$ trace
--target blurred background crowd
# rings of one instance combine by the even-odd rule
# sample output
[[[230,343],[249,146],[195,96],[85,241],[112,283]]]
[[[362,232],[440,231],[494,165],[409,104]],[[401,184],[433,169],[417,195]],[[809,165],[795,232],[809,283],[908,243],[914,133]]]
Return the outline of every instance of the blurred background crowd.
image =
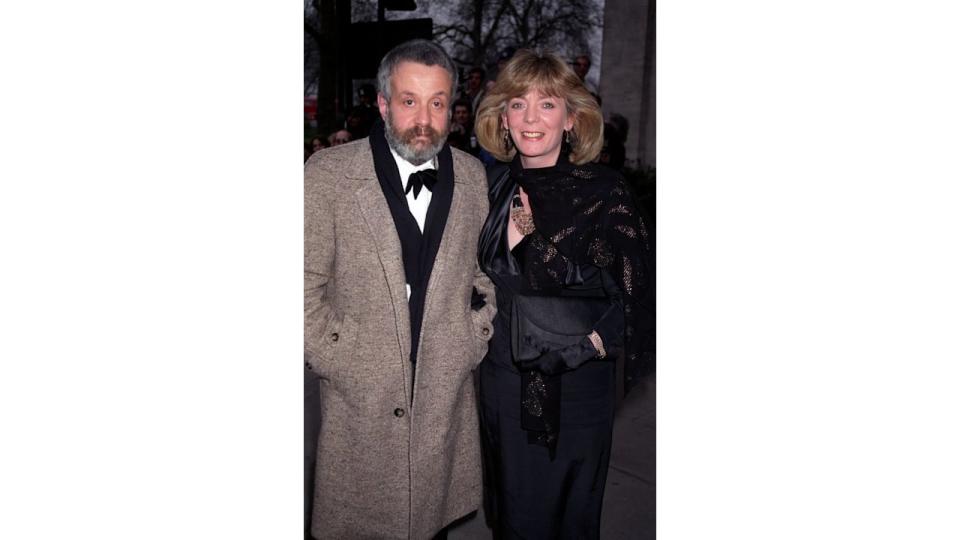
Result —
[[[366,137],[378,114],[375,74],[380,57],[394,45],[412,38],[432,39],[445,48],[460,68],[459,86],[453,107],[449,143],[489,164],[495,160],[478,145],[473,129],[475,110],[504,63],[520,48],[547,49],[569,58],[569,63],[600,104],[604,114],[604,147],[597,161],[621,172],[650,217],[655,219],[655,120],[654,116],[655,30],[654,3],[642,0],[452,0],[305,0],[304,160],[318,150]]]

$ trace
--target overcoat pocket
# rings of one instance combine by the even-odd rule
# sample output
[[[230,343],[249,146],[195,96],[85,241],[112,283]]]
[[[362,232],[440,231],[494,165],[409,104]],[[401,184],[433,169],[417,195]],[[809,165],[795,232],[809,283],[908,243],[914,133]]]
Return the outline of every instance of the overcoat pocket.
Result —
[[[352,357],[356,343],[359,325],[356,320],[346,314],[341,317],[334,318],[327,326],[325,330],[320,351],[308,359],[307,366],[321,377],[329,379],[334,373],[338,365],[343,363]]]

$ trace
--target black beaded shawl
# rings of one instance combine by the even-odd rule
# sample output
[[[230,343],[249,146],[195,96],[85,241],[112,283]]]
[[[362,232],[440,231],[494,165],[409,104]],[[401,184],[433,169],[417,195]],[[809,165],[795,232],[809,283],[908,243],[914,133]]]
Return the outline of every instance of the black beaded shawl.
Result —
[[[554,167],[524,169],[517,155],[506,173],[491,185],[491,216],[481,234],[479,260],[487,274],[522,274],[525,287],[537,294],[549,294],[578,281],[581,264],[602,268],[617,284],[624,307],[623,349],[625,364],[625,388],[630,389],[648,368],[643,362],[653,348],[654,310],[653,263],[650,234],[620,174],[606,167],[594,164],[575,165],[569,162],[566,147]],[[517,268],[503,269],[495,253],[504,240],[507,208],[499,207],[509,200],[518,183],[528,195],[536,230],[525,238],[523,249],[516,250]],[[545,430],[549,447],[555,439],[558,417]],[[526,386],[541,382],[525,376],[524,399],[535,394]],[[549,407],[553,397],[548,395],[551,384],[537,406]],[[602,336],[605,343],[620,342],[619,337]]]
[[[627,387],[633,386],[643,369],[643,353],[653,349],[652,334],[654,326],[653,255],[647,226],[621,176],[609,168],[595,164],[573,165],[563,151],[555,167],[523,169],[518,155],[510,164],[509,175],[528,194],[536,229],[527,239],[528,245],[520,254],[523,275],[532,289],[546,292],[570,282],[569,272],[581,264],[589,264],[607,270],[623,294],[625,317],[624,347]],[[481,252],[481,266],[488,256]]]

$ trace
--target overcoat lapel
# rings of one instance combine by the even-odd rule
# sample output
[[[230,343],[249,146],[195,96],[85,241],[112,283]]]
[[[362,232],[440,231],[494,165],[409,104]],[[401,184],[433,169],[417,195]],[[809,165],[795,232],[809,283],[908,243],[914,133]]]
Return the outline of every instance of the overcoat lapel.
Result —
[[[436,302],[436,296],[443,293],[437,291],[436,285],[443,276],[444,271],[448,265],[448,261],[451,256],[451,244],[455,245],[462,241],[458,238],[464,207],[462,190],[455,187],[452,198],[448,217],[429,281],[427,289],[424,311],[424,321],[428,318],[432,307]]]
[[[426,291],[423,318],[425,329],[429,321],[433,320],[433,312],[437,309],[438,295],[442,296],[444,292],[438,287],[449,264],[449,259],[454,255],[450,252],[462,241],[461,225],[463,221],[464,203],[463,188],[454,181],[454,187],[448,216]],[[422,379],[419,377],[422,361],[418,361],[415,366],[415,382]],[[423,351],[423,342],[425,335],[429,332],[421,331],[418,350]],[[413,410],[416,410],[415,403],[417,394],[415,391],[413,397],[414,403]]]
[[[354,194],[355,199],[377,248],[377,254],[387,280],[397,324],[397,332],[403,359],[408,358],[410,353],[410,321],[406,295],[406,284],[401,245],[391,213],[375,173],[369,145],[360,145],[352,166],[348,168],[348,177],[364,180]],[[403,362],[405,372],[407,362]]]

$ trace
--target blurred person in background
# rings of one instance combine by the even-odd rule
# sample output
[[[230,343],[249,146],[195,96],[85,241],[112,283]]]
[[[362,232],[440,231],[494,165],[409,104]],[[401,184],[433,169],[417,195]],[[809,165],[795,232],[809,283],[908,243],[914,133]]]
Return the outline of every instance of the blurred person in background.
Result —
[[[468,101],[471,111],[476,111],[479,104],[482,99],[485,90],[484,85],[486,73],[484,69],[480,67],[473,67],[468,72],[466,83],[466,88],[461,97]]]
[[[626,142],[629,132],[629,121],[622,114],[614,112],[615,113],[610,114],[608,122],[614,126],[620,134],[621,140]]]
[[[591,64],[590,56],[586,54],[582,54],[575,57],[572,64],[574,71],[591,94],[598,95],[597,87],[587,79]]]
[[[321,137],[313,137],[310,142],[305,144],[305,161],[314,153],[324,148],[329,147],[329,144]]]
[[[638,380],[644,351],[653,332],[653,272],[651,247],[644,222],[619,174],[593,163],[603,144],[603,121],[599,106],[569,65],[554,54],[521,50],[506,64],[478,109],[475,129],[481,145],[498,159],[509,163],[488,169],[490,212],[481,232],[478,261],[496,285],[498,307],[490,349],[479,369],[480,408],[487,488],[487,511],[495,525],[495,538],[598,539],[603,495],[610,456],[616,388],[616,357],[623,355],[627,389]]]
[[[351,141],[352,137],[350,132],[346,130],[339,130],[335,132],[330,134],[327,139],[330,147],[341,145]]]
[[[370,84],[364,84],[358,88],[358,105],[352,108],[347,115],[347,127],[351,135],[351,140],[356,140],[368,136],[371,129],[374,123],[380,116],[375,104],[376,96],[376,90],[374,86]]]
[[[625,158],[626,154],[625,145],[620,130],[611,122],[604,123],[603,136],[603,145],[597,160],[598,163],[605,165],[616,171],[621,172],[625,163]]]
[[[499,53],[497,61],[497,75],[501,72],[506,64],[512,57],[516,52],[516,48],[511,46],[506,47]],[[494,79],[491,79],[487,84],[488,89],[494,85]]]
[[[464,99],[460,99],[454,102],[450,134],[448,136],[448,141],[451,146],[472,154],[476,155],[478,148],[477,140],[473,133],[473,124],[471,111],[469,102]]]

